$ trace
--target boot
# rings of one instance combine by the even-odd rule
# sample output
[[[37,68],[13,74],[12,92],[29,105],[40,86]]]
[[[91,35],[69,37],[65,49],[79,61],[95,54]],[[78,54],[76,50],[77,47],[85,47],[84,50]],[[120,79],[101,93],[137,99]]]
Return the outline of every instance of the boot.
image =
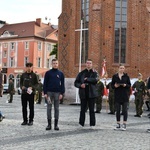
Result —
[[[59,130],[58,123],[58,119],[55,119],[54,130]]]
[[[51,130],[51,119],[48,119],[48,127],[47,125],[46,130]]]

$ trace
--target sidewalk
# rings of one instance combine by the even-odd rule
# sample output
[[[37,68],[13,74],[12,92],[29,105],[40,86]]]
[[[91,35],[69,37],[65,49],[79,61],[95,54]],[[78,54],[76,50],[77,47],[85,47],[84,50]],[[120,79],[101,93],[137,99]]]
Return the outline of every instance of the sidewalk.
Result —
[[[59,125],[60,131],[55,131],[52,127],[52,130],[46,131],[45,129],[47,125],[46,112],[46,107],[44,107],[44,102],[35,105],[35,115],[34,122],[33,126],[21,126],[22,121],[21,104],[20,96],[15,94],[13,103],[6,103],[6,94],[0,100],[0,109],[6,117],[0,124],[0,150],[150,150],[150,133],[146,133],[146,129],[150,127],[150,121],[147,117],[148,112],[144,111],[142,118],[138,118],[134,117],[135,111],[132,103],[131,106],[130,104],[128,122],[126,131],[115,131],[114,128],[116,124],[115,115],[107,115],[106,111],[104,106],[101,114],[96,114],[96,126],[93,128],[89,127],[89,116],[87,111],[86,120],[85,127],[79,127],[78,122],[79,118],[80,106],[78,105],[65,105],[67,104],[60,105],[60,114]]]

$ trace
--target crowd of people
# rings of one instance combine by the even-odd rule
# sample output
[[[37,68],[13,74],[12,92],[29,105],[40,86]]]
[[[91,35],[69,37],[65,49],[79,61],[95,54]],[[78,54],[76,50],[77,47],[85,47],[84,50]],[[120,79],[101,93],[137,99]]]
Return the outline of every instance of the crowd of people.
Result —
[[[109,108],[110,112],[108,114],[116,115],[116,124],[115,130],[121,130],[125,131],[127,126],[129,99],[131,93],[134,93],[135,99],[135,107],[136,113],[133,117],[142,117],[144,101],[147,107],[147,111],[150,111],[150,78],[144,81],[143,81],[141,72],[137,75],[138,80],[131,86],[130,78],[125,71],[125,66],[122,64],[119,65],[118,70],[112,77],[112,81],[107,84],[101,81],[97,72],[93,67],[92,60],[87,58],[86,64],[86,68],[79,73],[76,78],[74,82],[74,86],[79,89],[79,94],[81,106],[80,110],[79,123],[84,128],[85,122],[87,109],[89,109],[90,123],[89,121],[90,126],[96,126],[96,118],[95,113],[101,113],[103,97],[106,89],[109,91],[107,97],[108,95]],[[52,69],[48,70],[45,74],[43,85],[40,78],[39,80],[37,76],[32,69],[33,63],[26,63],[26,71],[21,75],[20,82],[20,87],[22,91],[21,97],[22,111],[23,123],[22,121],[21,125],[27,125],[32,126],[34,121],[34,104],[41,104],[43,94],[47,108],[47,120],[48,126],[47,124],[46,130],[52,130],[52,105],[54,105],[54,130],[59,130],[58,124],[59,118],[59,104],[63,102],[63,99],[65,91],[65,78],[63,72],[58,69],[59,64],[57,59],[52,59]],[[9,79],[9,86],[8,90],[10,95],[8,102],[12,104],[14,92],[14,84],[12,79]],[[0,71],[0,95],[2,98],[2,90],[3,76]],[[4,116],[0,110],[0,121],[3,121]],[[27,107],[29,103],[29,116],[28,113],[28,109]],[[123,115],[123,121],[121,121],[121,115]],[[150,133],[150,128],[146,130]],[[148,116],[150,119],[150,112]]]

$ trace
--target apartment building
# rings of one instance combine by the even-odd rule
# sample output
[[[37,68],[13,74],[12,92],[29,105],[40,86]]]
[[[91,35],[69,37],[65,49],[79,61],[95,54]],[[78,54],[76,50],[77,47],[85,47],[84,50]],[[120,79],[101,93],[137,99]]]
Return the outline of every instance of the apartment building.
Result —
[[[0,22],[2,24],[0,30],[0,65],[2,66],[4,75],[4,83],[8,83],[9,78],[13,78],[15,85],[16,88],[19,87],[20,76],[25,70],[25,65],[28,61],[33,63],[33,70],[39,77],[40,78],[44,77],[45,72],[49,69],[51,68],[51,60],[56,56],[50,56],[50,52],[52,51],[54,45],[57,44],[58,40],[58,29],[57,29],[49,23],[46,24],[41,22],[43,21],[39,18],[35,21],[18,23],[14,24],[9,24],[2,22]]]

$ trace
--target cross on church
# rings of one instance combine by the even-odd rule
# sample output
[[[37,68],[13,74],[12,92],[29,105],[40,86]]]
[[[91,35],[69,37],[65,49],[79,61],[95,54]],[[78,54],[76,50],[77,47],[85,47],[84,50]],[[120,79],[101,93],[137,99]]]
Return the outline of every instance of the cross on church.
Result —
[[[81,20],[80,29],[76,29],[75,32],[80,31],[80,46],[79,59],[79,72],[81,72],[81,62],[82,48],[82,31],[88,30],[88,28],[83,28],[83,20]],[[78,88],[76,88],[76,100],[75,104],[80,104],[80,102],[78,94]]]

